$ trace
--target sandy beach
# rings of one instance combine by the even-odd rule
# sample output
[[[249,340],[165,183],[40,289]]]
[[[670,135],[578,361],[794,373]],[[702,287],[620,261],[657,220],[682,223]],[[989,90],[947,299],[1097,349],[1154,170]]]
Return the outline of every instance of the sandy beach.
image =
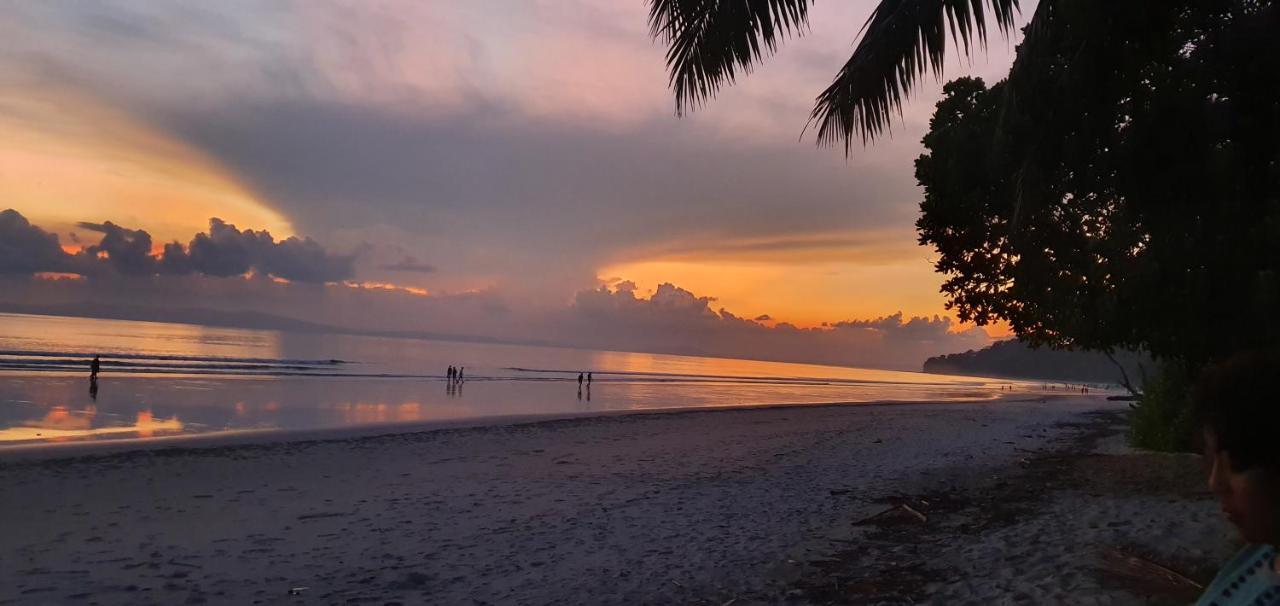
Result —
[[[35,461],[0,458],[0,604],[763,604],[770,603],[1107,604],[1184,603],[1236,544],[1202,483],[1197,458],[1133,453],[1124,448],[1120,424],[1125,405],[1091,397],[1059,397],[1040,401],[759,408],[609,416],[342,439],[108,453]]]

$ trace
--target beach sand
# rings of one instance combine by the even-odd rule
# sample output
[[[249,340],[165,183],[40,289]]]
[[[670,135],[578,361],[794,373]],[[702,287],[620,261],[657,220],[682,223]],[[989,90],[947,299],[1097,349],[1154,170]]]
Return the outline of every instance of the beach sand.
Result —
[[[0,460],[0,604],[738,604],[789,603],[1090,604],[1182,603],[1236,545],[1202,483],[1196,457],[1136,454],[1125,449],[1118,433],[1123,405],[1089,397],[1058,397],[1046,401],[757,408],[612,416],[318,441],[137,451],[47,460]],[[1152,561],[1178,573],[1158,579]]]

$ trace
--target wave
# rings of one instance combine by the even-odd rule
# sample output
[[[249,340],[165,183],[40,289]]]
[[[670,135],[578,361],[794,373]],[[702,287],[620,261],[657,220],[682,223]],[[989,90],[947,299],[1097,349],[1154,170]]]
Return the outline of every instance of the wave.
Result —
[[[222,377],[294,377],[446,381],[442,374],[386,371],[380,372],[349,360],[212,356],[126,352],[100,352],[103,372],[115,374],[217,376]],[[879,385],[896,385],[917,387],[940,386],[956,387],[955,381],[903,381],[829,377],[757,376],[641,371],[592,370],[594,384],[629,384],[674,385],[678,384],[723,385],[763,385],[869,387]],[[0,351],[0,371],[86,373],[92,358],[82,352],[11,349]],[[468,374],[467,382],[576,382],[580,370],[512,366],[498,369],[498,374]],[[971,385],[982,385],[983,380],[974,380]]]
[[[147,360],[234,363],[284,364],[291,365],[320,366],[335,366],[349,363],[349,361],[338,359],[288,359],[241,357],[198,356],[174,354],[152,354],[108,351],[90,352],[45,351],[41,350],[0,350],[0,356],[10,357],[50,358],[83,360],[86,364],[95,355],[101,356],[105,365],[107,360]]]
[[[134,356],[129,360],[101,359],[102,372],[125,375],[181,375],[239,377],[295,377],[445,381],[444,375],[395,372],[345,372],[336,370],[336,365],[302,365],[294,363],[251,363],[213,362],[200,364],[187,362],[190,357],[175,360],[176,356],[166,356],[153,361],[141,356]],[[818,386],[839,384],[839,381],[820,379],[684,375],[652,373],[595,372],[595,383],[626,384],[712,384],[801,385]],[[89,361],[77,356],[17,357],[0,353],[0,371],[83,373],[87,371]],[[518,375],[468,375],[467,382],[489,382],[576,383],[576,372],[562,371]],[[545,376],[557,373],[564,376]]]

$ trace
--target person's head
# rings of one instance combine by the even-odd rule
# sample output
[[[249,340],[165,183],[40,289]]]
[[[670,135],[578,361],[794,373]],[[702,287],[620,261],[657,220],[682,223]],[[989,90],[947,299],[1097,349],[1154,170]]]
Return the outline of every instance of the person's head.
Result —
[[[1192,397],[1204,430],[1205,451],[1209,464],[1209,487],[1220,500],[1224,512],[1249,543],[1280,544],[1280,409],[1273,383],[1280,377],[1280,356],[1273,352],[1244,352],[1204,370],[1195,387]]]

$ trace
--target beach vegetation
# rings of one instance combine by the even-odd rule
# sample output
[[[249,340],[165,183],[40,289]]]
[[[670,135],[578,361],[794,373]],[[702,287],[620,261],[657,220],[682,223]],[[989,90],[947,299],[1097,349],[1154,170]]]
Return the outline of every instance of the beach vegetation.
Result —
[[[1174,361],[1170,361],[1160,365],[1152,375],[1147,378],[1141,396],[1132,405],[1127,436],[1130,444],[1135,447],[1166,452],[1196,452],[1197,427],[1191,397],[1192,377],[1185,364]]]

